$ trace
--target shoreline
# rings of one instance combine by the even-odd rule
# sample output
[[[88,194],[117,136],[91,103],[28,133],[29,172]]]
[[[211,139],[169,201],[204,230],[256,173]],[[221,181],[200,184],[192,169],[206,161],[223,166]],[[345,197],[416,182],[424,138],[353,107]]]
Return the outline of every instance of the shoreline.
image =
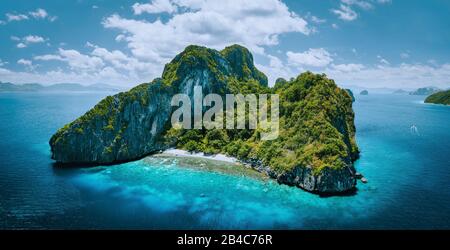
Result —
[[[353,165],[339,171],[338,179],[337,182],[344,183],[346,180],[349,188],[345,188],[337,191],[335,190],[317,190],[316,182],[321,180],[323,176],[314,176],[311,167],[302,168],[298,167],[290,172],[282,174],[278,174],[268,166],[265,166],[260,160],[242,160],[222,154],[217,154],[207,155],[202,152],[194,153],[180,149],[171,148],[161,152],[160,154],[169,156],[182,157],[206,159],[230,163],[239,164],[246,168],[251,169],[262,174],[276,181],[280,184],[284,184],[290,186],[295,186],[305,191],[325,197],[334,196],[348,196],[355,195],[357,190],[356,186],[358,178],[356,176],[356,171]],[[349,173],[351,177],[347,180]],[[337,180],[327,180],[332,182]],[[328,176],[329,174],[324,174],[324,176]]]
[[[218,153],[220,154],[207,155],[202,152],[194,153],[192,153],[188,151],[180,149],[171,148],[161,152],[161,154],[172,155],[172,156],[183,157],[189,157],[207,159],[225,162],[232,163],[241,163],[238,159],[233,157],[227,156],[223,154]]]

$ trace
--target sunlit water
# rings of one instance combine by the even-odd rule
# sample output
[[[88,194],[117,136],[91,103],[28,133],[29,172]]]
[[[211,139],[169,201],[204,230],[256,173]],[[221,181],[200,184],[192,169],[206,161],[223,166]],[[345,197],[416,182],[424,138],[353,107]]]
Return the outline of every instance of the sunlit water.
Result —
[[[1,93],[0,101],[0,228],[91,228],[140,229],[266,229],[303,228],[307,229],[372,228],[450,228],[450,107],[424,104],[422,97],[403,95],[380,95],[358,96],[354,106],[356,114],[357,140],[362,153],[355,167],[369,179],[369,184],[358,183],[358,193],[352,196],[322,198],[292,187],[285,186],[257,175],[245,175],[238,171],[227,171],[184,165],[177,159],[164,158],[148,159],[107,167],[59,169],[53,167],[49,151],[48,140],[57,129],[85,112],[108,93]],[[410,129],[414,125],[417,130]]]

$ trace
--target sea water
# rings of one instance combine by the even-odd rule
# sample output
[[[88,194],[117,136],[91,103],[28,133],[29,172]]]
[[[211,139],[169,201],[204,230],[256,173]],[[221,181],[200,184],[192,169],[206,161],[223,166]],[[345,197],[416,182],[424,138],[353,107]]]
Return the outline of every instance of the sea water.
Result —
[[[226,167],[203,167],[205,163],[183,164],[182,159],[170,158],[150,158],[118,165],[89,168],[56,168],[50,158],[49,138],[60,127],[81,115],[109,93],[0,93],[0,228],[141,229],[389,229],[415,229],[450,228],[450,107],[423,103],[423,96],[373,94],[366,96],[356,96],[354,107],[356,115],[357,140],[362,155],[355,166],[369,180],[367,184],[358,183],[356,194],[350,196],[328,197],[319,197],[296,188],[278,184],[272,180],[256,174],[247,174],[242,171],[228,171]]]

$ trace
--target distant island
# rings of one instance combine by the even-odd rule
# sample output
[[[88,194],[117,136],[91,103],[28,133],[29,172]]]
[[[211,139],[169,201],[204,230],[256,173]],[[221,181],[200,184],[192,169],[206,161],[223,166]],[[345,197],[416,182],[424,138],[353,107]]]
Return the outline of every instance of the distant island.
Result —
[[[399,90],[396,90],[392,93],[395,94],[408,94],[409,92],[405,90],[401,89],[397,89]]]
[[[360,92],[360,95],[367,95],[370,93],[366,90],[364,90]]]
[[[352,107],[352,99],[346,90],[340,88],[323,74],[303,73],[289,80],[280,79],[274,88],[268,87],[267,77],[255,67],[252,54],[245,48],[239,45],[228,46],[221,51],[193,45],[187,47],[169,63],[165,65],[161,78],[156,78],[152,82],[139,85],[129,91],[106,97],[85,114],[57,131],[50,139],[52,158],[59,164],[87,164],[92,165],[111,164],[135,160],[166,149],[175,148],[210,154],[222,153],[236,158],[246,165],[275,179],[280,183],[299,187],[310,192],[322,194],[331,194],[354,191],[358,176],[352,163],[360,156],[355,137],[354,113]],[[192,100],[194,86],[202,86],[203,94],[216,93],[223,97],[226,93],[235,94],[279,94],[280,114],[279,137],[273,140],[261,140],[262,129],[184,129],[171,126],[171,114],[175,111],[171,104],[171,99],[175,94],[184,93]]]
[[[87,86],[75,83],[63,83],[46,86],[40,84],[34,83],[19,84],[7,83],[0,82],[0,92],[31,92],[52,91],[56,91],[54,92],[61,91],[114,91],[116,92],[121,90],[117,87],[106,84],[93,84]]]
[[[450,90],[445,90],[447,91],[441,91],[433,94],[429,96],[425,99],[425,103],[441,104],[446,105],[450,105]]]
[[[430,95],[438,92],[441,91],[439,88],[435,87],[422,87],[424,88],[419,88],[416,90],[409,93],[411,95]]]

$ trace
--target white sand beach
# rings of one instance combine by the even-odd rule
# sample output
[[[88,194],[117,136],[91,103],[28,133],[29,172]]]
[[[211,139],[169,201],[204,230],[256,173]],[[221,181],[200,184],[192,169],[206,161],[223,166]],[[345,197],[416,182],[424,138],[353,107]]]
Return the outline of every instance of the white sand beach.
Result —
[[[168,149],[162,152],[162,154],[164,154],[182,157],[192,157],[210,159],[214,160],[227,162],[232,163],[237,163],[239,162],[236,158],[227,156],[223,154],[207,155],[203,153],[192,153],[185,150],[177,149],[171,148],[173,149]]]

